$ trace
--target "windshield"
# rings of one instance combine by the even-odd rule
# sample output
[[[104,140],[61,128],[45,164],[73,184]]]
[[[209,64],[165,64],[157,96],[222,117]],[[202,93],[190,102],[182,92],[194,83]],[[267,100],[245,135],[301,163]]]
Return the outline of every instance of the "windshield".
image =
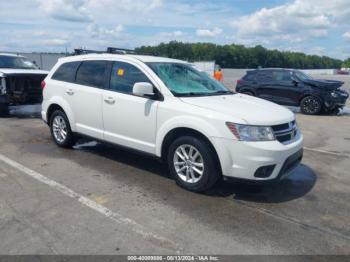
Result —
[[[21,69],[38,69],[38,68],[34,63],[23,57],[7,56],[0,56],[0,68],[4,68]]]
[[[204,72],[200,72],[191,66],[186,64],[178,63],[161,63],[156,62],[152,63],[146,63],[158,76],[175,96],[202,96],[211,95],[228,94],[233,93],[230,91],[219,82],[211,78]]]
[[[310,76],[300,71],[294,71],[295,76],[300,80],[302,81],[306,80],[310,80],[314,79]]]

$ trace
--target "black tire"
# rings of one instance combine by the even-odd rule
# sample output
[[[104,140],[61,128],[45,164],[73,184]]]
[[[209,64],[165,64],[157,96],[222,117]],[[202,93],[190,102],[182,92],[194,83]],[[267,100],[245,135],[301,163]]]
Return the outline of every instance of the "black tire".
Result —
[[[49,124],[52,137],[55,143],[59,146],[63,148],[72,148],[72,146],[76,143],[76,139],[71,129],[68,118],[64,112],[60,110],[56,110],[51,115]],[[66,126],[65,131],[66,131],[66,135],[64,139],[62,140],[58,140],[58,139],[54,133],[54,122],[56,118],[62,120]]]
[[[0,104],[0,117],[5,117],[9,115],[9,105],[7,104]]]
[[[320,99],[314,96],[307,96],[303,98],[300,103],[300,109],[303,114],[312,115],[316,115],[320,113],[322,109],[322,103]]]
[[[253,96],[254,96],[254,93],[250,91],[242,91],[241,93],[246,95]]]
[[[202,192],[207,190],[214,186],[218,180],[221,176],[220,166],[215,152],[211,145],[207,142],[192,136],[184,136],[178,138],[171,144],[169,148],[167,160],[168,164],[171,174],[178,185],[190,191],[197,192]],[[175,159],[176,150],[181,146],[191,146],[199,152],[204,166],[203,169],[204,169],[200,178],[198,182],[188,182],[183,180],[177,172],[175,166]]]

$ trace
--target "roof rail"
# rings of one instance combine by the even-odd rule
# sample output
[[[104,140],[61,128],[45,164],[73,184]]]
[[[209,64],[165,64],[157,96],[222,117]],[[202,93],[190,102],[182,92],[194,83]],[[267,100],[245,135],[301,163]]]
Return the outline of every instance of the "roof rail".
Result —
[[[81,49],[74,49],[74,55],[92,54],[101,54],[105,53],[114,54],[136,54],[136,52],[135,50],[119,48],[112,47],[108,47],[106,51],[101,51],[84,49],[80,48]]]
[[[95,54],[98,53],[96,54],[107,53],[104,51],[88,50],[89,49],[74,49],[74,55],[92,54],[95,53]]]
[[[107,49],[107,53],[118,54],[136,54],[136,51],[134,50],[128,49],[118,48],[112,47],[108,47]]]

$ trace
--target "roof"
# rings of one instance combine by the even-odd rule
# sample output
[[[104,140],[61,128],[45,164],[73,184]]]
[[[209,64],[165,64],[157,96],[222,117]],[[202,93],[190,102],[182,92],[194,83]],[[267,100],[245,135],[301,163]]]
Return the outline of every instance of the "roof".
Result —
[[[68,61],[79,61],[85,59],[104,59],[102,58],[108,59],[129,58],[131,58],[131,60],[137,60],[141,61],[145,63],[152,62],[175,63],[188,63],[185,61],[163,57],[151,56],[140,55],[120,54],[114,54],[105,53],[101,54],[93,54],[79,55],[60,58],[59,60]]]
[[[0,53],[0,56],[4,56],[19,57],[24,57],[24,56],[16,54],[10,53]]]
[[[279,70],[292,71],[296,69],[290,68],[257,68],[259,69],[254,69],[249,71],[264,71]]]

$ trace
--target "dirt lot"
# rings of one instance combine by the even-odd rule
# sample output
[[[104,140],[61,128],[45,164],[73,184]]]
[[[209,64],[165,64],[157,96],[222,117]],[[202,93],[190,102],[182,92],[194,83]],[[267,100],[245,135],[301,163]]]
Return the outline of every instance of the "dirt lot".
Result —
[[[238,184],[221,183],[208,194],[194,194],[177,187],[168,174],[166,167],[156,161],[112,147],[84,140],[73,150],[59,149],[51,140],[48,128],[37,116],[40,107],[12,108],[12,117],[0,119],[0,254],[149,254],[153,253],[172,254],[194,253],[217,254],[350,254],[350,132],[350,113],[344,112],[339,116],[306,116],[297,113],[297,119],[305,139],[305,151],[303,164],[278,185],[261,187]]]

